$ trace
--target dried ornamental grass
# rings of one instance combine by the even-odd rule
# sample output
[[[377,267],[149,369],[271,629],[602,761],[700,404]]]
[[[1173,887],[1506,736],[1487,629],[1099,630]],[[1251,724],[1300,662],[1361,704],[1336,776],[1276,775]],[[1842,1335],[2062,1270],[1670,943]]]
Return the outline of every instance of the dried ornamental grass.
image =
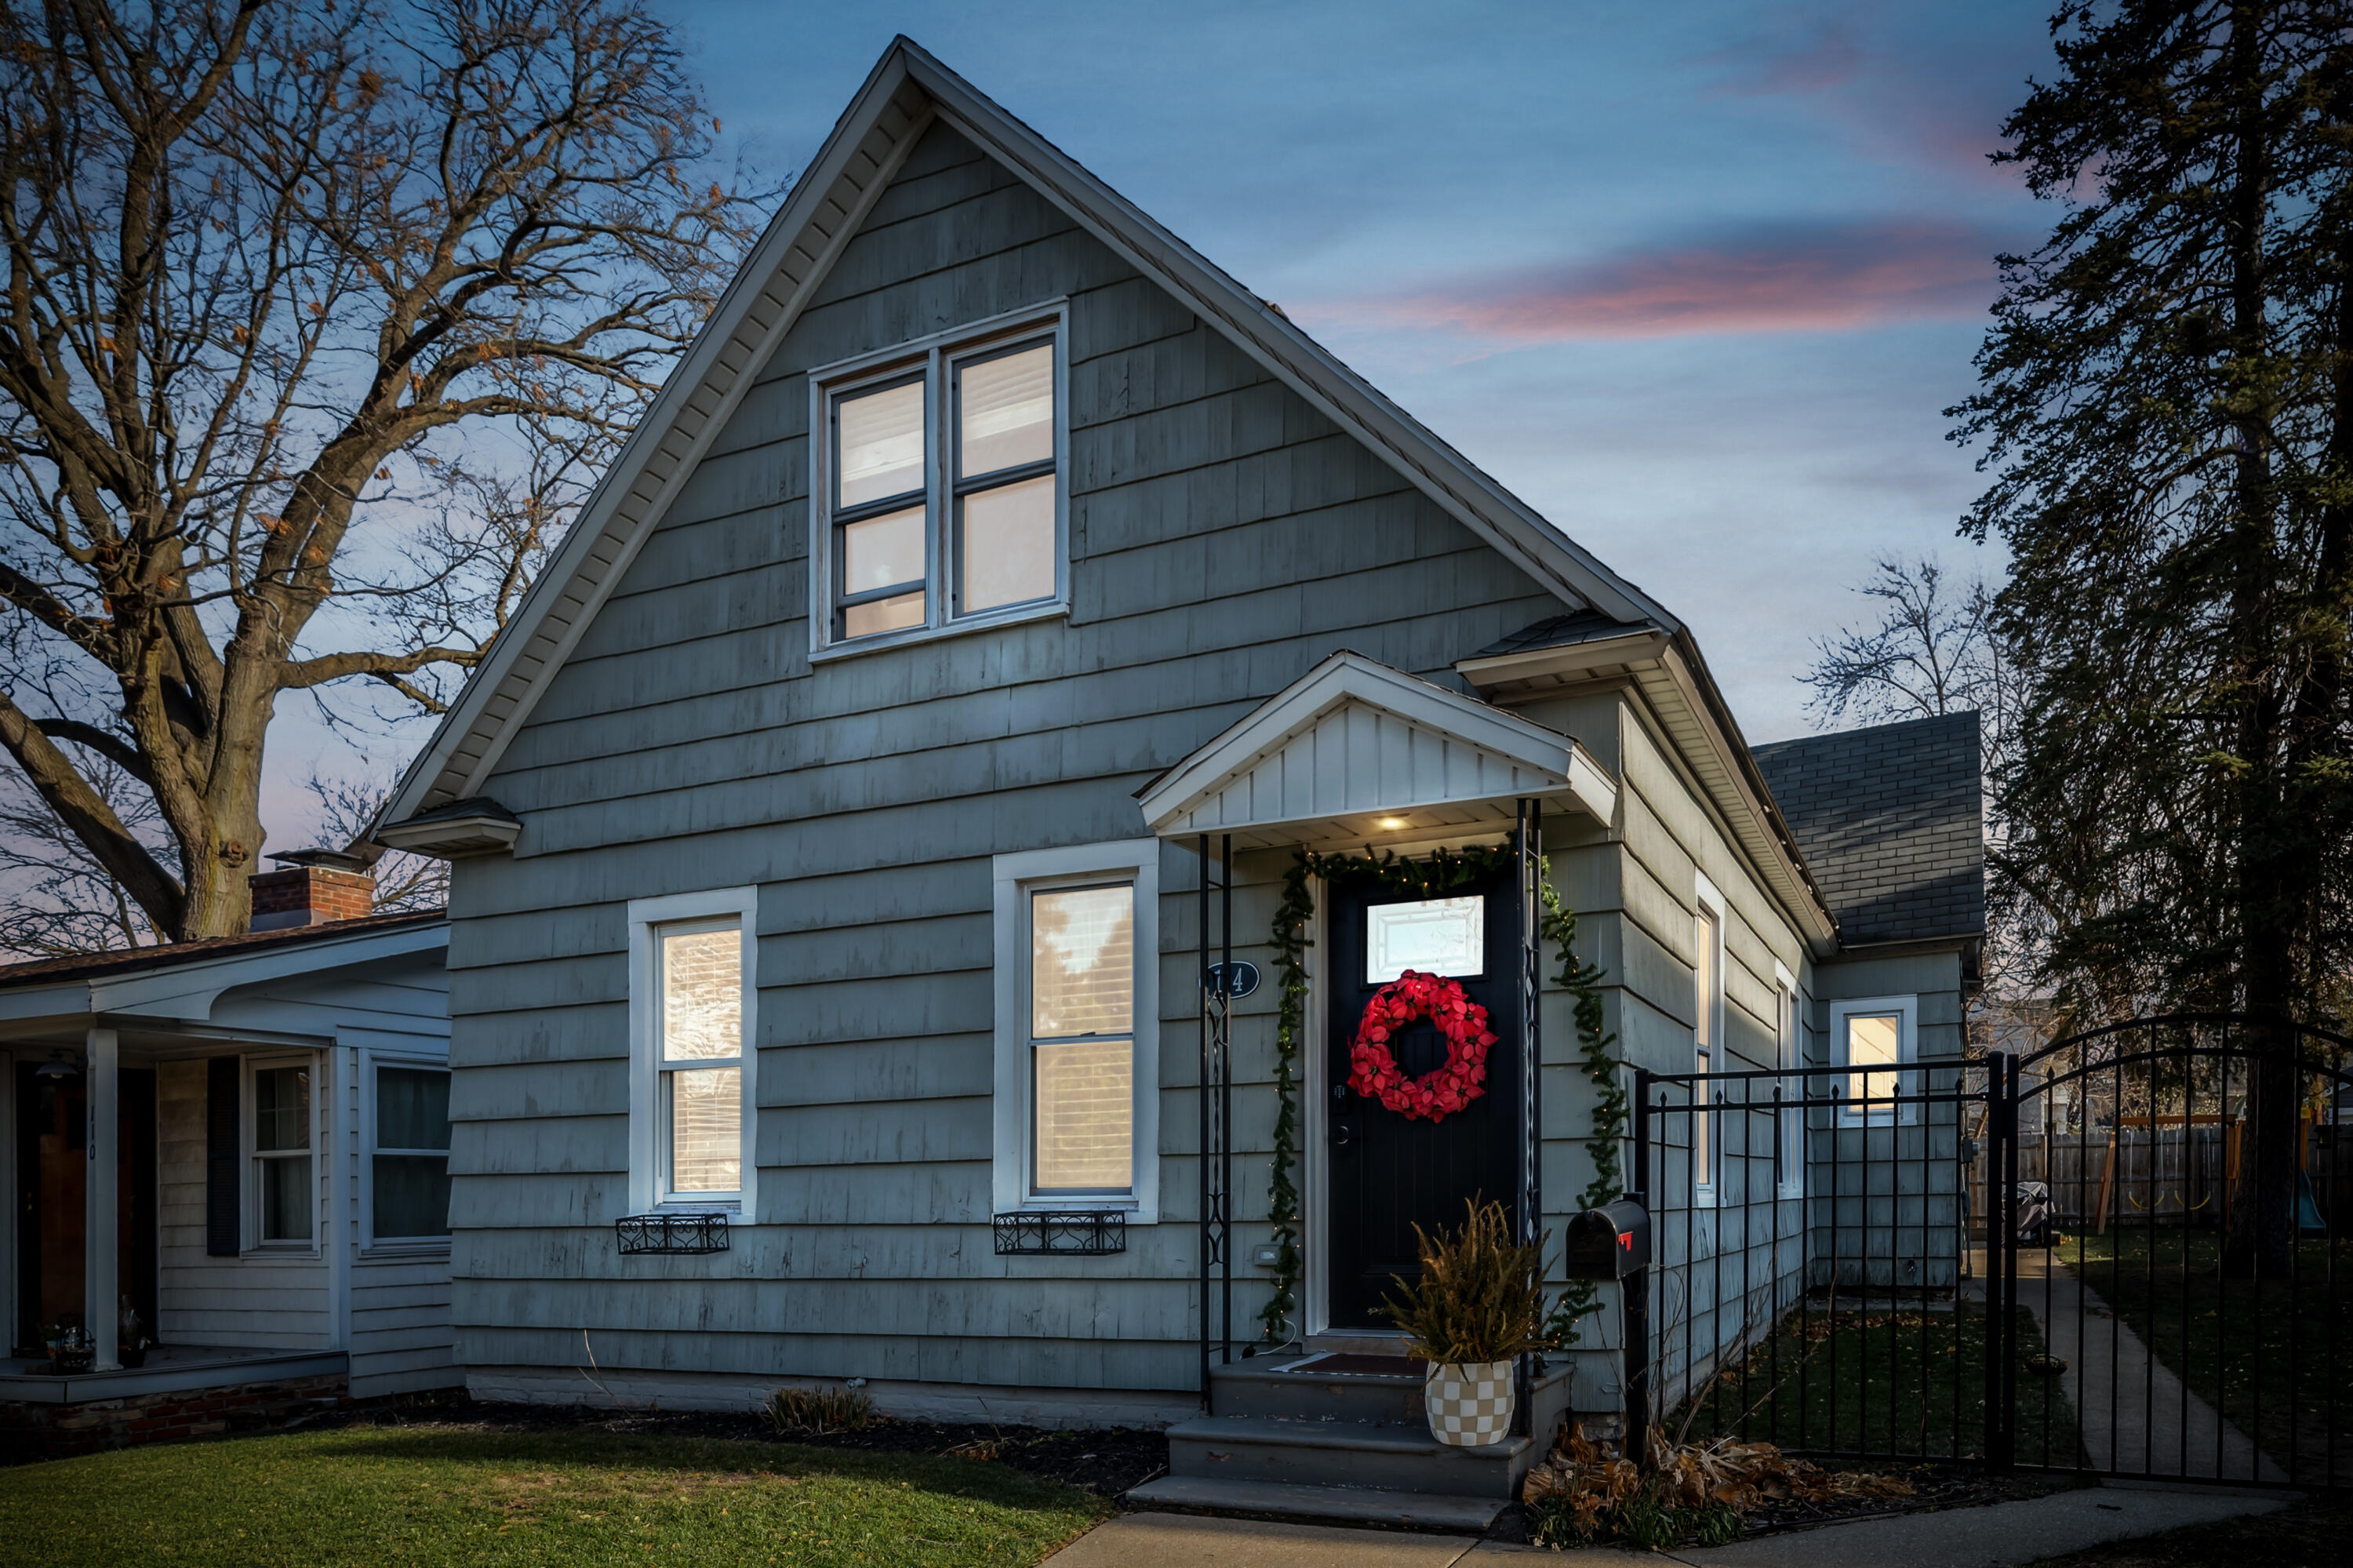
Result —
[[[1459,1231],[1440,1230],[1434,1237],[1414,1226],[1422,1266],[1419,1279],[1401,1285],[1386,1301],[1386,1314],[1405,1332],[1410,1352],[1435,1364],[1464,1365],[1502,1361],[1544,1345],[1542,1240],[1524,1246],[1512,1242],[1509,1220],[1501,1205],[1466,1201],[1466,1222]]]
[[[1859,1498],[1910,1495],[1915,1489],[1901,1478],[1832,1471],[1783,1455],[1774,1445],[1720,1439],[1705,1445],[1670,1446],[1655,1428],[1650,1436],[1651,1473],[1644,1474],[1627,1459],[1610,1457],[1574,1429],[1547,1460],[1528,1473],[1521,1498],[1530,1513],[1532,1539],[1556,1548],[1589,1545],[1611,1538],[1662,1551],[1692,1538],[1702,1545],[1722,1544],[1739,1534],[1740,1516],[1771,1503],[1792,1501],[1821,1503]]]
[[[855,1385],[834,1389],[778,1388],[771,1397],[765,1411],[778,1431],[803,1431],[821,1434],[861,1429],[881,1419],[863,1388]]]

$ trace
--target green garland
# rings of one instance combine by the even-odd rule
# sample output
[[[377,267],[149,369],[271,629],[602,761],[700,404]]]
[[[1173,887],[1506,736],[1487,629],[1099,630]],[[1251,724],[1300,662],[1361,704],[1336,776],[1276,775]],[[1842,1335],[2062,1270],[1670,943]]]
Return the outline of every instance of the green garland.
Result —
[[[1390,851],[1377,855],[1325,855],[1299,851],[1284,877],[1271,935],[1280,999],[1277,1019],[1275,1078],[1279,1106],[1272,1140],[1269,1218],[1274,1225],[1278,1254],[1271,1297],[1260,1314],[1267,1344],[1286,1342],[1302,1273],[1300,1194],[1293,1172],[1299,1160],[1297,1097],[1298,1064],[1308,992],[1304,957],[1309,942],[1305,927],[1315,913],[1309,880],[1346,875],[1373,877],[1387,890],[1430,897],[1492,878],[1513,865],[1516,853],[1507,845],[1439,852],[1424,861],[1402,859]],[[1628,1098],[1609,1051],[1616,1037],[1605,1032],[1599,966],[1578,963],[1573,949],[1577,922],[1551,885],[1548,860],[1539,858],[1540,937],[1559,946],[1561,959],[1555,983],[1572,994],[1580,1053],[1596,1090],[1588,1142],[1596,1175],[1580,1198],[1580,1207],[1595,1207],[1619,1196],[1620,1142],[1627,1122]],[[1563,1349],[1577,1340],[1576,1323],[1599,1305],[1593,1283],[1580,1280],[1565,1288],[1547,1319],[1547,1348]]]

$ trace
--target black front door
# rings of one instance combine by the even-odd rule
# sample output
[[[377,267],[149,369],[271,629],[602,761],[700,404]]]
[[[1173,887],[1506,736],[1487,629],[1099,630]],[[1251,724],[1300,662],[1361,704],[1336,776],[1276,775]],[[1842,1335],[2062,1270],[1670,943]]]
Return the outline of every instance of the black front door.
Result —
[[[1384,889],[1376,881],[1335,879],[1326,888],[1329,1007],[1326,1049],[1329,1324],[1334,1329],[1388,1328],[1389,1320],[1377,1310],[1398,1277],[1419,1275],[1414,1227],[1460,1226],[1472,1197],[1501,1202],[1516,1221],[1523,1133],[1520,993],[1516,970],[1522,942],[1516,874],[1508,868],[1495,879],[1429,900]],[[1484,1094],[1441,1120],[1410,1119],[1348,1089],[1351,1047],[1366,1005],[1400,964],[1455,979],[1487,1012],[1497,1041],[1487,1057]],[[1392,1042],[1392,1052],[1404,1072],[1418,1077],[1443,1065],[1447,1044],[1426,1021]],[[1473,940],[1461,921],[1472,911],[1450,900],[1474,900],[1478,931]]]

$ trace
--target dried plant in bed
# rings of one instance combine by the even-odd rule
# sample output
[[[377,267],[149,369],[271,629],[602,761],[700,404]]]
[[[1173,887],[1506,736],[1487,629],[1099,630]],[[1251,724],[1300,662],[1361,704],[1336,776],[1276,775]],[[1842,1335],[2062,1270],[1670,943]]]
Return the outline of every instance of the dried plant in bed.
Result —
[[[826,1389],[780,1388],[772,1395],[766,1409],[770,1420],[778,1432],[805,1432],[821,1434],[858,1430],[881,1420],[870,1397],[860,1387]]]
[[[1647,1475],[1624,1457],[1613,1457],[1572,1428],[1554,1454],[1529,1473],[1522,1490],[1533,1541],[1556,1548],[1590,1545],[1613,1539],[1652,1550],[1664,1550],[1688,1541],[1703,1545],[1723,1544],[1740,1534],[1742,1516],[1776,1502],[1825,1502],[1912,1494],[1914,1486],[1901,1478],[1829,1470],[1783,1455],[1773,1445],[1721,1439],[1704,1445],[1671,1445],[1653,1428]]]
[[[1460,1231],[1440,1229],[1435,1237],[1414,1226],[1422,1266],[1419,1280],[1405,1282],[1387,1298],[1386,1313],[1406,1334],[1410,1352],[1435,1364],[1467,1365],[1501,1361],[1545,1345],[1542,1240],[1523,1246],[1513,1243],[1509,1220],[1500,1203],[1466,1201],[1466,1220]]]

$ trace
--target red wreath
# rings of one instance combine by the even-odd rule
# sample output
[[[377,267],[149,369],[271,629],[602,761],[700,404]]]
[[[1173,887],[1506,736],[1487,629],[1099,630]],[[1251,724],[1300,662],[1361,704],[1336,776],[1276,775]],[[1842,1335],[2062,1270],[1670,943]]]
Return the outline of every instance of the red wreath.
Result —
[[[1408,1118],[1437,1121],[1463,1108],[1484,1093],[1487,1053],[1499,1038],[1488,1029],[1488,1011],[1469,998],[1458,981],[1408,969],[1368,1001],[1352,1045],[1351,1090],[1377,1098],[1383,1106]],[[1398,1031],[1426,1017],[1448,1042],[1448,1058],[1443,1065],[1419,1078],[1408,1078],[1396,1062],[1388,1044]]]

